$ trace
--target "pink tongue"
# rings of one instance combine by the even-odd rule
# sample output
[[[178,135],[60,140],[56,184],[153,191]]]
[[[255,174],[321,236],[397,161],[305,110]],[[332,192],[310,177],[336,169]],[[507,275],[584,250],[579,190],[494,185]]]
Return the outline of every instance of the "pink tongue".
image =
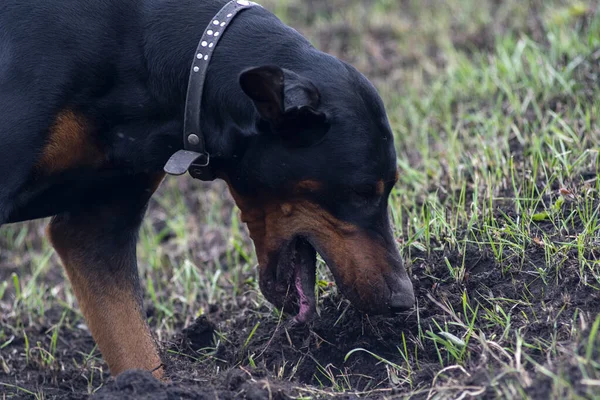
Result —
[[[299,313],[294,318],[295,322],[303,324],[309,322],[312,318],[315,312],[315,308],[314,301],[310,301],[314,296],[307,296],[302,286],[302,274],[301,267],[297,267],[295,273],[295,285],[299,297],[300,305]]]

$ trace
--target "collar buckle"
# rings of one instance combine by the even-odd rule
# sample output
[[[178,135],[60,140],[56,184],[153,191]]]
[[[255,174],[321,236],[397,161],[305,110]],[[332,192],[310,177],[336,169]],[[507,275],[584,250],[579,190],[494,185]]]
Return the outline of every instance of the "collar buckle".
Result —
[[[188,170],[190,175],[195,179],[206,181],[210,181],[215,180],[216,176],[213,169],[208,167],[210,162],[210,154],[206,152],[201,154],[197,153],[198,157],[190,166]]]

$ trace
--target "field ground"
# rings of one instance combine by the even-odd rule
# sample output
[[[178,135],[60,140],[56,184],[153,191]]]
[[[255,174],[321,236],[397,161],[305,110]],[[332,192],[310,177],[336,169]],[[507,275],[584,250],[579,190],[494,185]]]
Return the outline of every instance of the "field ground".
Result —
[[[159,384],[140,372],[129,372],[114,381],[93,342],[56,256],[42,235],[46,220],[0,228],[0,398],[75,399],[94,394],[100,399],[145,398],[354,398],[358,397],[434,399],[501,398],[566,399],[600,398],[600,82],[600,8],[597,2],[492,0],[304,0],[271,0],[261,2],[311,39],[316,46],[353,63],[375,82],[384,98],[396,137],[401,178],[390,200],[398,240],[416,288],[418,304],[414,311],[390,318],[360,314],[339,295],[325,265],[318,267],[319,318],[306,328],[287,330],[282,323],[288,318],[264,300],[258,289],[251,243],[223,183],[204,184],[185,178],[166,180],[151,205],[139,244],[140,270],[144,282],[149,321],[164,350],[170,384]]]

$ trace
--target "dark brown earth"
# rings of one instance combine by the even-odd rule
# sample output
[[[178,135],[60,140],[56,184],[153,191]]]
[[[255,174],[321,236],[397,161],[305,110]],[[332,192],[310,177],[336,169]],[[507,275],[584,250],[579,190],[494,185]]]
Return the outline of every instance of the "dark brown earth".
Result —
[[[431,256],[419,252],[411,254],[410,263],[418,300],[418,310],[392,318],[364,315],[342,300],[333,287],[321,290],[320,317],[307,327],[288,329],[271,317],[265,317],[267,310],[256,309],[251,302],[251,296],[242,298],[237,304],[211,305],[209,311],[162,345],[171,352],[164,355],[169,383],[158,383],[147,372],[129,371],[115,380],[109,378],[105,369],[100,371],[109,382],[94,396],[100,399],[234,399],[286,399],[303,395],[319,396],[320,381],[327,381],[329,375],[339,377],[343,374],[355,392],[369,391],[372,398],[395,394],[390,388],[388,370],[372,356],[362,352],[353,353],[345,360],[347,353],[356,348],[365,348],[395,364],[406,365],[396,346],[403,346],[402,334],[409,346],[418,348],[420,370],[412,376],[416,398],[426,398],[428,387],[441,365],[434,342],[419,340],[419,320],[422,328],[436,332],[435,321],[453,321],[448,306],[460,317],[464,310],[462,296],[466,293],[470,305],[490,306],[488,298],[519,298],[523,292],[529,292],[536,301],[532,306],[518,305],[511,312],[515,326],[524,326],[520,333],[524,339],[566,335],[562,327],[569,327],[571,315],[549,320],[545,323],[528,324],[518,320],[535,313],[538,321],[555,316],[554,310],[567,305],[591,316],[600,308],[600,295],[579,282],[576,262],[564,264],[547,278],[553,283],[546,285],[532,273],[536,265],[545,265],[544,252],[540,246],[531,245],[527,249],[524,267],[497,265],[485,250],[470,247],[466,254],[444,253]],[[33,351],[29,365],[17,365],[11,355],[24,351],[24,337],[17,337],[2,350],[3,362],[11,365],[10,373],[0,371],[0,381],[31,389],[43,387],[46,398],[77,399],[87,397],[88,382],[82,378],[86,364],[77,367],[70,361],[92,351],[94,343],[86,330],[76,329],[62,329],[57,348],[57,358],[64,360],[50,370]],[[35,321],[22,321],[30,343],[49,343],[49,325],[38,325]],[[451,371],[444,379],[461,379],[461,384],[476,386],[490,384],[489,368],[482,368],[465,382],[459,371]],[[464,256],[470,268],[463,282],[457,282],[445,267],[444,256],[453,264]],[[493,365],[495,361],[482,353],[479,359],[467,360],[471,364]],[[214,348],[213,337],[216,330],[227,333],[227,340]],[[51,309],[46,314],[44,321],[59,321],[62,311]],[[530,394],[542,399],[546,385],[532,385]],[[503,327],[487,328],[488,336],[502,335]],[[552,227],[542,223],[537,229],[553,236]],[[260,323],[250,342],[245,343],[253,327]],[[248,354],[254,354],[254,367],[248,364]],[[572,369],[572,376],[581,376],[581,370]],[[76,316],[66,314],[65,325]],[[356,398],[356,394],[345,394],[340,398]],[[285,366],[285,370],[276,378],[278,371]],[[191,357],[205,359],[197,363]],[[3,279],[7,272],[1,269]],[[508,375],[502,379],[513,379]]]

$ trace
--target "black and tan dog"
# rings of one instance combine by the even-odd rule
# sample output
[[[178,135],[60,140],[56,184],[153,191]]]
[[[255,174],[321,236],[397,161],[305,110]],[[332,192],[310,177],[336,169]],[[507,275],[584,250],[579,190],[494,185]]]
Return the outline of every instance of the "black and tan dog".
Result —
[[[0,224],[53,216],[47,232],[64,265],[87,323],[113,375],[132,368],[149,369],[161,377],[160,358],[142,314],[142,296],[136,264],[136,237],[150,197],[164,178],[163,168],[170,157],[183,147],[182,135],[188,76],[201,35],[225,0],[1,0],[0,5]],[[262,7],[255,6],[236,16],[215,47],[206,74],[201,107],[201,125],[214,174],[227,182],[253,240],[258,259],[261,291],[272,304],[294,313],[297,323],[307,322],[313,313],[316,251],[326,260],[343,294],[358,308],[371,313],[387,313],[413,307],[414,293],[393,238],[388,215],[388,196],[397,179],[394,141],[382,102],[369,80],[347,64],[314,48],[309,42]]]

